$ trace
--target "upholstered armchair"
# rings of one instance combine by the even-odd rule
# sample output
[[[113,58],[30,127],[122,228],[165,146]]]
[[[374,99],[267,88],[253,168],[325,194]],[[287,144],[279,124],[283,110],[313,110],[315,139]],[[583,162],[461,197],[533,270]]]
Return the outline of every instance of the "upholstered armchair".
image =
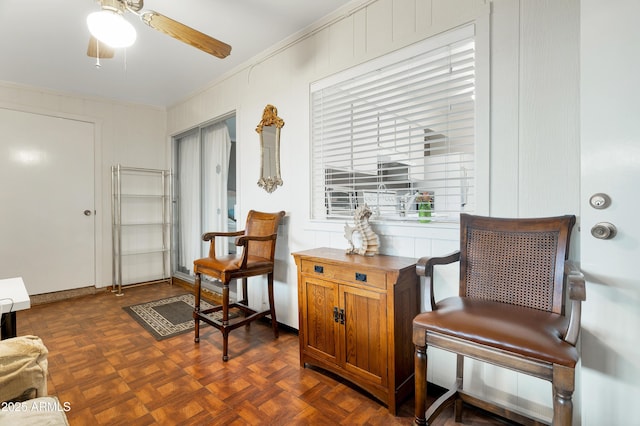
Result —
[[[48,350],[39,337],[33,336],[21,336],[0,341],[0,425],[69,425],[64,413],[70,406],[62,406],[56,397],[47,396]]]
[[[422,257],[417,264],[417,273],[424,277],[429,286],[431,309],[416,316],[413,323],[413,341],[415,345],[415,423],[419,425],[431,424],[445,407],[454,403],[455,421],[460,422],[463,401],[522,424],[539,424],[538,419],[532,419],[528,413],[483,400],[463,389],[464,356],[475,359],[549,381],[552,388],[553,412],[553,426],[571,426],[573,411],[572,397],[575,386],[575,366],[579,359],[579,352],[576,346],[580,328],[581,301],[586,300],[584,276],[568,260],[570,237],[576,218],[570,215],[556,217],[505,219],[460,214],[460,250],[445,257]],[[435,347],[457,354],[456,380],[452,388],[426,409],[427,347]],[[434,266],[457,262],[460,268],[459,295],[435,302],[433,277]]]
[[[41,339],[35,336],[23,336],[0,341],[0,401],[19,401],[47,395],[48,351]]]

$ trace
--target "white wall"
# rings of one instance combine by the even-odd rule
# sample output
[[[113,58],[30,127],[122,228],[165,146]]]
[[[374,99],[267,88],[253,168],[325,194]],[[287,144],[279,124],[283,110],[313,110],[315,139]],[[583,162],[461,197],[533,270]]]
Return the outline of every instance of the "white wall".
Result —
[[[130,104],[118,103],[105,100],[82,98],[37,88],[21,86],[0,82],[0,103],[7,107],[59,116],[76,116],[94,123],[99,130],[95,142],[95,150],[96,225],[96,287],[104,287],[112,284],[111,215],[111,166],[120,163],[126,166],[149,168],[167,168],[169,163],[169,155],[166,144],[166,112],[159,108]]]
[[[492,23],[492,37],[491,172],[491,214],[498,216],[518,216],[577,213],[579,205],[579,111],[578,107],[579,73],[579,2],[574,0],[555,1],[551,0],[521,1],[494,0],[493,4]]]
[[[484,15],[491,9],[491,83],[490,94],[491,127],[488,201],[480,212],[498,216],[529,216],[579,213],[579,155],[578,84],[579,62],[579,0],[495,0],[491,3],[480,0],[379,0],[371,2],[352,2],[318,25],[318,29],[297,40],[291,38],[237,69],[191,98],[168,109],[168,134],[174,135],[200,123],[236,110],[237,119],[239,211],[241,219],[249,209],[287,210],[288,221],[278,241],[276,299],[278,320],[297,328],[297,278],[291,252],[321,246],[347,248],[340,224],[313,223],[309,219],[309,126],[309,85],[314,81]],[[543,416],[550,414],[551,392],[547,383],[474,363],[469,374],[471,388],[507,402],[515,403]],[[458,231],[455,225],[430,224],[419,228],[407,226],[379,227],[383,253],[413,257],[448,253],[458,247]],[[257,187],[259,164],[258,137],[254,129],[267,102],[276,105],[285,123],[282,133],[282,173],[284,185],[271,195]],[[440,296],[455,293],[457,287],[455,269],[441,271]],[[452,381],[453,361],[441,361],[448,367],[430,372],[428,379],[448,386]],[[253,304],[265,303],[265,294],[250,297]]]

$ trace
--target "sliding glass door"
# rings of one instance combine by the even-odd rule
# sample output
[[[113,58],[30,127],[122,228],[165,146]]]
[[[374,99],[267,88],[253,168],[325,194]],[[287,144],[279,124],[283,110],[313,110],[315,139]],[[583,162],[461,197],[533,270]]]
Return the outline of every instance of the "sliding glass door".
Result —
[[[174,249],[173,270],[175,276],[189,281],[193,279],[193,261],[207,255],[209,250],[209,243],[204,243],[201,238],[203,233],[213,231],[233,231],[237,229],[235,219],[235,202],[236,198],[235,177],[235,117],[229,117],[224,119],[201,126],[174,137],[173,142],[174,194]],[[226,239],[216,239],[216,254],[221,256],[229,253],[235,247]]]

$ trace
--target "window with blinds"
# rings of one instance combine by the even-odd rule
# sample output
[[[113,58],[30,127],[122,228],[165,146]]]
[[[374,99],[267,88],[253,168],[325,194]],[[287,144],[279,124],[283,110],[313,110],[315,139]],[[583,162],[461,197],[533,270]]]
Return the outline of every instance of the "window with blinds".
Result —
[[[367,63],[311,85],[312,191],[312,218],[342,218],[353,215],[357,207],[366,203],[373,212],[372,219],[383,221],[427,221],[456,219],[460,211],[474,211],[475,79],[475,53],[474,26],[470,25],[431,38],[408,48]]]

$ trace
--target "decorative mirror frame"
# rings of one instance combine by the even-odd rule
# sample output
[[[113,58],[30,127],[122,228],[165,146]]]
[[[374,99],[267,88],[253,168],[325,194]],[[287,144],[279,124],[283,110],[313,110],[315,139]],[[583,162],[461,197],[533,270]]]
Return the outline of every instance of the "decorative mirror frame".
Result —
[[[263,188],[270,194],[283,184],[280,167],[280,135],[281,129],[284,125],[284,121],[277,115],[277,108],[269,103],[264,109],[262,119],[256,128],[256,132],[260,134],[260,156],[261,160],[260,177],[257,183],[259,187]],[[263,128],[273,126],[276,128],[275,139],[275,176],[264,176],[265,167],[264,152],[265,146],[263,134]]]

